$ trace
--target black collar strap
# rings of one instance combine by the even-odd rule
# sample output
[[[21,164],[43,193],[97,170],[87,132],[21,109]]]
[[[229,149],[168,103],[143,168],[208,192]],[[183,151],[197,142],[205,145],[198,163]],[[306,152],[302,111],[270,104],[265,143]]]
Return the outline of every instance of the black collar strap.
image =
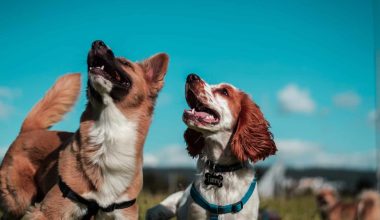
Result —
[[[130,207],[135,204],[136,200],[136,199],[131,200],[120,203],[114,203],[106,207],[105,208],[100,206],[96,201],[92,200],[88,200],[84,198],[75,192],[64,182],[63,182],[61,177],[59,177],[59,182],[58,184],[64,198],[68,198],[74,202],[80,203],[86,206],[87,207],[87,211],[86,215],[81,219],[86,220],[90,220],[92,216],[95,216],[98,212],[100,210],[104,212],[111,212],[115,210],[116,209],[122,209]]]
[[[241,169],[245,167],[244,163],[237,163],[230,165],[223,165],[217,164],[210,160],[207,160],[206,163],[207,166],[213,171],[217,173],[224,172],[232,172]]]

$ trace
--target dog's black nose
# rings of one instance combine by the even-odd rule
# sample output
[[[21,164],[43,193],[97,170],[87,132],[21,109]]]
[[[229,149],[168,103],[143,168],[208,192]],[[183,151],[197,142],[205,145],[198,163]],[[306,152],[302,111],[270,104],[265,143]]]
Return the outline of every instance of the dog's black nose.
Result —
[[[106,46],[104,42],[100,40],[97,40],[93,42],[92,45],[92,49],[97,49],[102,47],[106,47]]]
[[[190,74],[187,76],[187,80],[185,80],[189,83],[195,81],[199,81],[200,79],[200,77],[198,75],[194,74]]]

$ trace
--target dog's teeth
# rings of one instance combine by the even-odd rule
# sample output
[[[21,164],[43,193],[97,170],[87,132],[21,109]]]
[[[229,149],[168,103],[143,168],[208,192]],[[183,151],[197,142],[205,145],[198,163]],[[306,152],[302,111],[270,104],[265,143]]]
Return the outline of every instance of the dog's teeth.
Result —
[[[91,70],[93,70],[93,67],[88,68]]]
[[[195,108],[194,108],[191,110],[192,114],[196,113],[195,112]]]
[[[104,70],[104,65],[100,67],[100,69]]]

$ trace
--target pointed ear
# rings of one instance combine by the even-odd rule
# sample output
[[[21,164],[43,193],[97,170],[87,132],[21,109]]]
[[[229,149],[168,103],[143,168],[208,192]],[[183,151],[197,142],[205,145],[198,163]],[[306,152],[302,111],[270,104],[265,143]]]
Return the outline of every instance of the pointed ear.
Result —
[[[231,145],[232,151],[237,158],[241,161],[251,160],[253,162],[263,159],[269,156],[274,154],[277,150],[276,146],[273,140],[273,136],[269,129],[270,125],[265,119],[259,107],[252,101],[248,95],[243,93],[241,101],[241,109],[240,111],[236,129],[231,141]]]
[[[164,53],[161,53],[154,55],[151,57],[142,62],[143,70],[144,68],[146,80],[150,83],[154,93],[157,94],[159,90],[163,87],[164,81],[164,77],[167,71],[169,60],[169,56]]]
[[[202,135],[203,134],[199,132],[189,128],[187,128],[184,134],[184,138],[186,143],[188,152],[190,156],[195,157],[200,154],[204,146],[204,139]]]

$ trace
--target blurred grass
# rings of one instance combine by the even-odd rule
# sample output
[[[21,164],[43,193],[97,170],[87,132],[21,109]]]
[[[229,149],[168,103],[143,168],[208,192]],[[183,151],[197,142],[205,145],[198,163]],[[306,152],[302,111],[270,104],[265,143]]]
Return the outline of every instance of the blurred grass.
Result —
[[[276,199],[266,200],[261,199],[260,207],[277,213],[281,216],[282,220],[320,220],[318,213],[316,213],[316,206],[314,197],[310,195],[311,196],[304,196],[289,198],[280,198]],[[163,194],[153,194],[146,192],[142,192],[139,196],[137,200],[139,207],[139,219],[144,220],[146,211],[150,208],[160,203],[164,199],[169,195]],[[0,218],[2,215],[0,211]]]
[[[152,194],[144,191],[140,193],[137,200],[139,207],[139,218],[140,220],[144,220],[145,218],[145,214],[148,209],[158,204],[170,194]]]
[[[282,220],[320,220],[318,213],[316,213],[316,205],[314,197],[310,195],[311,196],[304,196],[288,198],[280,198],[276,199],[266,200],[261,199],[260,207],[277,213],[281,216]],[[169,195],[161,194],[151,194],[146,192],[142,192],[138,199],[140,219],[142,220],[146,218],[145,217],[146,210],[156,205],[161,201]]]
[[[268,209],[268,210],[277,212],[281,216],[282,220],[320,220],[319,215],[316,211],[316,205],[314,196],[310,195],[308,196],[304,196],[288,198],[280,198],[276,199],[266,200],[261,199],[260,206],[262,208]]]

